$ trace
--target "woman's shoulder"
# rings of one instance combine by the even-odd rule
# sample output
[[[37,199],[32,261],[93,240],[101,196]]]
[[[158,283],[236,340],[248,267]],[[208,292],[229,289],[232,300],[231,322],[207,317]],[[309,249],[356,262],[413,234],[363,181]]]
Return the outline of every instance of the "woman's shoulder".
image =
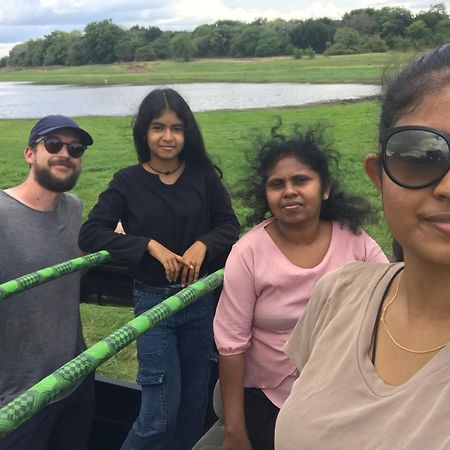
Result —
[[[331,271],[322,276],[315,288],[329,293],[334,292],[340,293],[349,288],[353,290],[367,290],[371,286],[375,285],[387,276],[393,275],[404,264],[400,263],[385,263],[358,261],[354,261],[348,263],[341,267]]]
[[[127,186],[132,185],[137,182],[141,182],[143,177],[147,172],[143,168],[141,164],[136,164],[129,166],[125,167],[118,170],[113,175],[111,183],[118,187],[122,185]]]
[[[349,253],[350,251],[358,261],[388,262],[388,260],[378,243],[368,234],[362,229],[358,229],[356,232],[337,222],[333,222],[333,232],[332,236],[334,249],[338,252]]]
[[[190,174],[196,177],[206,178],[207,180],[212,179],[220,179],[219,174],[215,167],[193,161],[189,161],[185,163],[187,169]]]
[[[135,165],[128,166],[120,169],[115,172],[114,177],[123,177],[136,176],[136,174],[140,173],[145,169],[143,169],[141,164],[133,164]]]
[[[273,220],[273,218],[271,218],[263,221],[252,228],[243,234],[240,238],[233,246],[243,249],[247,248],[252,247],[256,244],[261,245],[261,237],[265,236],[267,233],[265,229]]]

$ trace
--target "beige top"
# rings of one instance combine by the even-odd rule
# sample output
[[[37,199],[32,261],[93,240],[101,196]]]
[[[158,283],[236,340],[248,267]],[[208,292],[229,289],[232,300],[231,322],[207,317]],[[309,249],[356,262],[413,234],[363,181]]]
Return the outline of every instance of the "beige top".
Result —
[[[443,349],[404,384],[397,386],[386,385],[377,374],[369,356],[373,332],[379,305],[390,282],[403,264],[350,263],[343,268],[325,275],[317,284],[305,313],[298,323],[285,347],[286,354],[292,358],[300,373],[300,377],[294,384],[291,394],[281,409],[276,426],[276,450],[325,449],[379,449],[411,450],[450,449],[450,345]]]

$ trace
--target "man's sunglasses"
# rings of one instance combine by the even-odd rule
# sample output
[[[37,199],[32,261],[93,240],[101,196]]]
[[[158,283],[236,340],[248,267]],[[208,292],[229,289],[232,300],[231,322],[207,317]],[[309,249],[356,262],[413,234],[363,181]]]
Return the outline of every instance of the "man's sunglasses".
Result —
[[[443,178],[450,168],[450,136],[437,129],[421,126],[402,126],[384,130],[380,135],[381,153],[383,168],[390,179],[396,184],[405,188],[414,189],[423,188],[434,184]]]
[[[44,142],[44,145],[47,151],[52,154],[56,154],[60,152],[65,144],[69,155],[73,158],[80,158],[83,154],[87,147],[79,142],[75,142],[69,143],[61,141],[59,138],[53,137],[44,137],[35,141],[36,144],[40,142]]]

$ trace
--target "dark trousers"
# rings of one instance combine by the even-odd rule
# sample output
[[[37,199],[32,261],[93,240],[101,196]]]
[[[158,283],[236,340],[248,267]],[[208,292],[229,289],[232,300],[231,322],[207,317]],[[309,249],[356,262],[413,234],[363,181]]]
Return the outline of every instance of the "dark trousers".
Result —
[[[92,374],[87,376],[78,388],[66,398],[45,407],[26,422],[13,431],[0,441],[0,450],[88,450],[90,433],[94,414],[94,378]]]
[[[274,405],[266,396],[263,391],[257,388],[244,388],[244,406],[246,425],[247,431],[253,450],[274,450],[274,439],[275,423],[280,409]]]

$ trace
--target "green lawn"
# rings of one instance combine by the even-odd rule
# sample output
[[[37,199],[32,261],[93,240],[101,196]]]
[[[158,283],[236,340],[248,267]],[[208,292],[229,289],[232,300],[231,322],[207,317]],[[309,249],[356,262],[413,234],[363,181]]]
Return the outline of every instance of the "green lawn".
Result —
[[[281,117],[287,129],[295,123],[309,124],[320,120],[328,125],[328,135],[342,155],[340,177],[344,186],[350,191],[370,199],[376,207],[381,208],[378,195],[365,176],[362,166],[364,157],[368,152],[377,150],[376,130],[377,126],[378,104],[374,101],[364,101],[319,105],[306,107],[239,111],[222,111],[196,114],[205,138],[208,150],[223,170],[225,183],[230,188],[236,187],[246,174],[245,155],[257,130],[264,130],[267,134],[277,117]],[[94,204],[99,193],[106,187],[114,172],[124,166],[135,163],[136,159],[131,137],[131,117],[83,117],[78,119],[80,125],[90,131],[94,138],[94,145],[88,149],[84,157],[82,174],[74,192],[83,199],[85,216]],[[0,132],[3,138],[0,156],[0,189],[22,182],[28,171],[23,156],[23,149],[34,120],[0,120]],[[92,344],[119,327],[132,318],[132,311],[128,308],[81,305],[85,333],[88,343]],[[117,357],[100,367],[99,372],[116,378],[134,380],[136,367],[135,348],[132,344]],[[390,239],[381,216],[379,223],[367,229],[386,251],[390,252]],[[234,205],[241,220],[244,213],[242,208],[235,200]]]
[[[173,61],[138,62],[106,65],[94,65],[67,67],[62,66],[16,69],[6,68],[0,69],[0,81],[30,81],[38,83],[51,84],[101,85],[108,84],[163,84],[205,82],[294,82],[323,83],[379,83],[385,66],[394,71],[411,59],[412,53],[387,52],[355,55],[329,56],[318,55],[313,59],[296,60],[291,57],[233,59],[198,59],[187,62]]]

